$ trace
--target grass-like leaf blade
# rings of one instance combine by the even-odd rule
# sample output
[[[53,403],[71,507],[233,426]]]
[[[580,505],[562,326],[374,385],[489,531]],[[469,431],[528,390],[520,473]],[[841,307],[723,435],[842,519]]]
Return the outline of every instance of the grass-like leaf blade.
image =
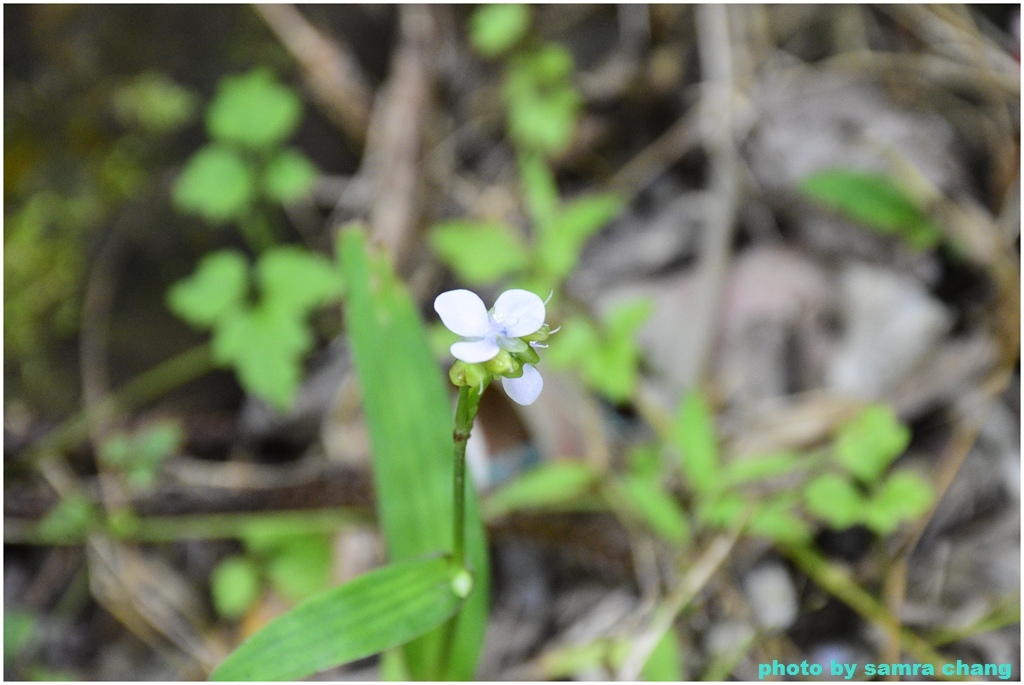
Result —
[[[718,486],[720,477],[718,445],[713,418],[709,407],[699,391],[692,389],[685,394],[681,403],[677,419],[674,440],[681,457],[681,468],[689,483],[698,493],[707,494]]]
[[[524,474],[491,495],[485,503],[485,508],[490,516],[499,516],[513,511],[537,508],[566,503],[581,495],[591,488],[600,478],[601,474],[588,464],[580,462],[568,462],[564,461],[546,464]]]
[[[451,397],[429,348],[427,336],[412,299],[383,257],[369,255],[362,232],[351,229],[344,231],[338,243],[347,292],[345,323],[362,392],[373,451],[373,464],[379,513],[391,561],[402,561],[440,550],[452,549],[452,498],[453,410]],[[471,680],[481,648],[486,624],[489,574],[485,537],[475,493],[470,486],[466,499],[466,551],[477,585],[460,613],[453,641],[456,646],[443,672],[437,673],[442,647],[443,627],[418,639],[404,648],[410,675],[415,679]]]
[[[800,190],[808,197],[880,232],[899,235],[916,248],[925,249],[935,246],[941,239],[940,229],[914,200],[910,197],[890,178],[883,174],[864,172],[852,169],[831,169],[814,174],[804,179],[800,185]]]
[[[396,564],[379,569],[303,602],[294,609],[272,621],[242,644],[211,674],[211,679],[225,681],[292,680],[310,675],[339,664],[365,657],[406,642],[439,625],[458,610],[461,601],[451,590],[451,581],[457,570],[447,556]]]

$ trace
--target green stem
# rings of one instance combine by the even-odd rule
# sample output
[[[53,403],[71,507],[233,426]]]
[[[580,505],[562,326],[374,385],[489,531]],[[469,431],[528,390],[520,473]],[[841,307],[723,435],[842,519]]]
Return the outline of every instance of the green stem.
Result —
[[[459,390],[458,402],[456,410],[453,434],[454,445],[453,464],[453,560],[458,567],[465,567],[465,493],[466,489],[465,478],[466,469],[465,458],[466,446],[469,439],[483,390],[462,385]]]
[[[269,248],[274,246],[278,242],[273,227],[267,219],[265,213],[257,209],[246,213],[239,222],[240,232],[254,254],[259,255]]]
[[[906,651],[921,663],[939,664],[944,662],[942,655],[938,654],[924,639],[901,625],[899,619],[891,614],[888,609],[853,580],[848,571],[830,561],[811,548],[804,546],[786,546],[781,549],[787,557],[820,587],[844,603],[864,618],[880,628],[890,640],[900,640]],[[935,674],[935,679],[950,680],[949,676]]]
[[[454,422],[453,439],[454,444],[453,457],[453,561],[458,568],[465,568],[465,518],[466,470],[465,457],[466,447],[483,392],[487,383],[482,387],[460,386]],[[434,680],[445,680],[454,646],[454,638],[459,617],[458,613],[446,621],[443,634],[443,647],[435,664]]]
[[[39,521],[4,517],[4,544],[47,545],[83,545],[91,534],[98,534],[136,543],[151,544],[193,540],[232,539],[246,536],[251,531],[278,531],[285,533],[334,532],[348,525],[370,523],[372,519],[368,512],[356,509],[333,509],[263,512],[234,512],[137,517],[119,525],[101,520],[94,522],[84,530],[65,534],[45,534],[40,530]]]
[[[151,401],[184,384],[207,373],[215,368],[209,344],[202,344],[164,361],[132,379],[93,408],[91,412],[83,410],[66,420],[38,443],[27,455],[28,463],[34,463],[71,448],[87,437],[91,416],[138,405]]]

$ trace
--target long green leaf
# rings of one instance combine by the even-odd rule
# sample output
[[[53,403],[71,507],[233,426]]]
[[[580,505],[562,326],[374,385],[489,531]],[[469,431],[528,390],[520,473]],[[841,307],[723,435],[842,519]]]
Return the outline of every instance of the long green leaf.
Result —
[[[499,516],[514,511],[555,505],[568,502],[584,493],[599,479],[601,474],[588,464],[580,462],[552,462],[524,474],[491,495],[485,503],[485,508],[490,516]]]
[[[345,322],[360,383],[373,450],[373,464],[379,513],[391,560],[400,561],[452,547],[452,496],[453,414],[451,398],[428,345],[427,336],[412,299],[383,258],[369,255],[361,231],[345,230],[338,244],[348,293]],[[454,637],[455,647],[443,672],[438,672],[443,646],[443,627],[405,646],[405,653],[412,678],[465,680],[472,678],[483,641],[487,615],[489,569],[484,531],[474,490],[470,487],[466,500],[466,552],[477,585],[459,615]]]
[[[674,544],[681,545],[690,537],[690,527],[684,513],[674,499],[662,490],[658,485],[638,476],[626,474],[611,491],[610,496],[620,498],[641,521],[662,538]]]
[[[888,176],[880,174],[840,168],[823,171],[803,179],[799,187],[803,193],[819,203],[835,210],[880,232],[899,235],[917,249],[926,249],[935,246],[941,239],[941,230],[921,207]]]
[[[713,418],[709,407],[698,390],[692,388],[685,395],[681,403],[675,429],[675,444],[681,455],[681,468],[689,483],[699,494],[706,495],[717,487],[720,479],[718,445]]]
[[[458,571],[446,556],[391,565],[366,574],[350,582],[318,595],[272,621],[242,644],[211,674],[211,679],[224,681],[291,680],[307,676],[339,664],[365,657],[406,642],[439,625],[458,610],[461,600],[452,589],[452,581]]]

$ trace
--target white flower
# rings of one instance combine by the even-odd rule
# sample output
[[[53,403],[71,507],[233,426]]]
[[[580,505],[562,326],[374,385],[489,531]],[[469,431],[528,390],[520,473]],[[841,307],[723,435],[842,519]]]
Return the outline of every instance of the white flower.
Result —
[[[502,377],[502,387],[510,398],[521,405],[527,406],[533,403],[539,396],[543,388],[543,380],[541,375],[532,364],[527,363],[522,366],[523,375],[518,378]]]
[[[525,352],[530,346],[520,338],[536,333],[544,324],[545,304],[536,294],[520,289],[507,290],[498,297],[492,309],[489,313],[482,300],[472,291],[460,289],[442,293],[435,299],[434,307],[446,327],[464,339],[451,345],[451,353],[457,359],[470,364],[486,362],[496,357],[502,349],[514,354]],[[518,378],[503,377],[502,386],[513,400],[524,405],[532,404],[539,395],[543,386],[541,375],[532,364],[522,364],[522,375]]]

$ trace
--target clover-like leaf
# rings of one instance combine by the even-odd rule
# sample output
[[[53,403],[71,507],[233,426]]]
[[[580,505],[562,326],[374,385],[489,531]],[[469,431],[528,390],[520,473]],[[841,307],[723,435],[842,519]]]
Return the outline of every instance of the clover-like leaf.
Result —
[[[793,543],[799,543],[807,541],[811,536],[813,532],[810,525],[796,513],[799,497],[787,494],[777,495],[771,499],[758,504],[748,523],[748,529],[751,534],[762,536],[777,541]]]
[[[523,38],[529,28],[530,22],[530,9],[527,5],[512,3],[508,4],[499,4],[483,5],[476,10],[470,20],[470,39],[473,46],[480,54],[489,57],[495,57],[507,51]]]
[[[222,616],[229,619],[235,619],[244,615],[258,598],[260,590],[259,572],[251,560],[240,555],[227,558],[216,566],[210,578],[210,589],[215,609]]]
[[[56,505],[45,515],[38,525],[38,534],[45,539],[72,539],[80,537],[99,519],[100,513],[95,503],[83,494],[72,494],[58,501]]]
[[[883,535],[893,532],[902,521],[912,521],[926,512],[933,502],[934,492],[930,484],[914,472],[900,471],[891,475],[882,482],[867,505],[866,524],[873,530]]]
[[[301,319],[314,309],[335,299],[342,293],[342,282],[340,273],[336,265],[324,256],[296,247],[287,246],[266,250],[256,267],[257,277],[261,287],[263,302],[266,307],[283,310]]]
[[[900,423],[890,407],[886,405],[873,405],[863,410],[858,416],[841,427],[837,436],[834,449],[836,458],[848,471],[867,483],[875,482],[892,463],[895,459],[905,451],[911,437],[909,429]]]
[[[462,280],[471,285],[490,283],[523,269],[529,264],[529,254],[522,242],[509,227],[496,222],[452,220],[435,226],[430,233],[429,240],[432,249]]]
[[[229,313],[215,329],[212,344],[213,357],[216,361],[234,366],[244,387],[261,397],[282,411],[288,407],[302,378],[302,358],[312,345],[312,337],[301,320],[288,311],[277,308],[261,307]]]
[[[270,161],[264,171],[263,182],[264,193],[270,198],[283,204],[287,204],[303,198],[309,195],[315,185],[318,174],[316,166],[303,154],[295,150],[285,149],[276,154]]]
[[[232,251],[220,251],[204,257],[193,275],[175,284],[168,292],[168,304],[173,312],[195,326],[210,327],[225,314],[240,307],[244,303],[248,290],[248,263],[240,253]]]
[[[620,199],[612,195],[596,195],[579,199],[562,207],[547,227],[540,232],[539,253],[547,269],[553,274],[561,278],[570,274],[577,264],[580,252],[587,239],[602,228],[621,211],[623,204]]]
[[[295,132],[301,120],[302,104],[299,98],[291,89],[277,81],[271,73],[264,69],[258,69],[243,75],[226,77],[222,80],[215,98],[207,112],[207,127],[211,137],[220,141],[233,143],[252,148],[267,148],[284,142]]]
[[[177,180],[173,192],[173,200],[176,207],[183,212],[198,215],[213,223],[219,223],[238,218],[247,210],[255,197],[255,181],[252,173],[245,161],[236,151],[228,147],[214,144],[203,147],[189,159]]]
[[[848,528],[862,521],[865,511],[865,498],[848,480],[837,474],[824,474],[814,479],[805,486],[804,497],[808,511],[827,522],[836,529]]]

